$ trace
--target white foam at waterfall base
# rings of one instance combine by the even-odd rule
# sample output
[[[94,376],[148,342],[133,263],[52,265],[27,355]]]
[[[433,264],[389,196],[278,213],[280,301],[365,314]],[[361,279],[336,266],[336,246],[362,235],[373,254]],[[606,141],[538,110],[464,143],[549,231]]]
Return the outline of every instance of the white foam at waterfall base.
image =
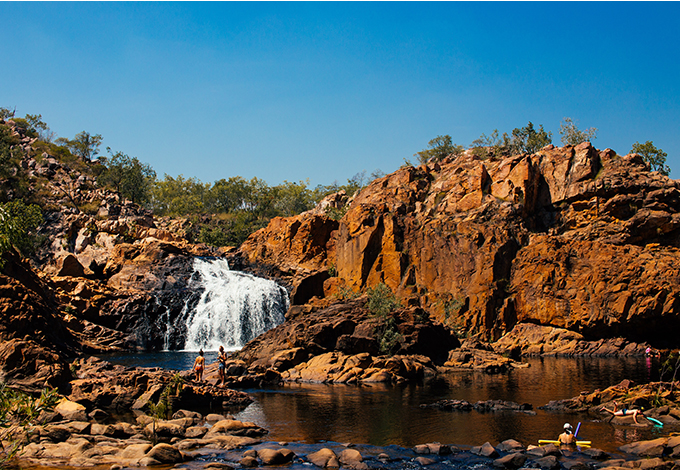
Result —
[[[204,290],[194,310],[185,314],[187,329],[185,349],[189,351],[206,350],[217,350],[221,344],[227,350],[238,350],[252,339],[282,323],[289,304],[287,292],[275,282],[240,272],[230,270],[227,261],[222,259],[206,260],[196,258],[194,262],[194,269],[199,279],[191,281],[199,283]]]

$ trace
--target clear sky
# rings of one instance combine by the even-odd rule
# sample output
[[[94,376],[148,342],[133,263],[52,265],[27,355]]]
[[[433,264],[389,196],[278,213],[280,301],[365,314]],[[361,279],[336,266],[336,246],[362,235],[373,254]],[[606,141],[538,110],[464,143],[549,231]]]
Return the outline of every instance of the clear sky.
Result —
[[[2,41],[0,48],[0,107],[16,108],[18,115],[39,114],[58,136],[72,138],[82,130],[103,135],[103,149],[108,146],[150,164],[162,179],[163,175],[195,177],[206,183],[233,176],[259,177],[271,185],[309,179],[309,185],[343,183],[359,172],[392,172],[439,134],[450,134],[456,143],[467,146],[483,133],[507,132],[531,122],[553,132],[553,142],[560,144],[559,123],[565,116],[575,120],[580,128],[597,127],[595,146],[627,154],[634,142],[651,140],[666,152],[673,177],[680,177],[680,2],[540,3],[376,2],[118,3],[0,2]]]

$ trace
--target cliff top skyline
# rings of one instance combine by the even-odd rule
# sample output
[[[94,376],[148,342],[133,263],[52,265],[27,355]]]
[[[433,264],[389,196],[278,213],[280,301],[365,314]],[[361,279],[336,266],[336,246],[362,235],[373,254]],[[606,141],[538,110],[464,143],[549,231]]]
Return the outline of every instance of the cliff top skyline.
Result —
[[[627,154],[633,143],[651,140],[667,153],[672,178],[680,160],[677,126],[680,110],[679,36],[673,32],[680,8],[678,3],[504,3],[306,3],[108,3],[45,3],[1,2],[0,15],[6,19],[5,44],[0,53],[5,72],[0,80],[0,106],[15,108],[18,116],[40,113],[58,136],[71,138],[82,130],[103,135],[103,144],[150,164],[159,174],[192,176],[207,182],[236,175],[261,178],[272,184],[309,178],[311,185],[343,182],[362,170],[392,172],[437,135],[451,134],[454,142],[468,147],[481,133],[508,132],[531,121],[552,132],[554,143],[559,144],[559,123],[568,116],[582,128],[597,127],[595,146]]]

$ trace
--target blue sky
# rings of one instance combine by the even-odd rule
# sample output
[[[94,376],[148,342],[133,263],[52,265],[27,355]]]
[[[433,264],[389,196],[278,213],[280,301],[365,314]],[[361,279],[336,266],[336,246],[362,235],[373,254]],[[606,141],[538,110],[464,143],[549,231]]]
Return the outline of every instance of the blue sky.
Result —
[[[667,152],[673,178],[680,174],[680,34],[677,29],[680,3],[494,2],[365,2],[129,3],[0,2],[4,38],[0,51],[0,106],[17,109],[17,115],[40,114],[58,136],[71,138],[82,130],[102,135],[106,145],[152,165],[159,177],[183,175],[209,182],[233,176],[261,178],[271,185],[309,179],[309,185],[343,183],[358,172],[392,172],[439,134],[450,134],[456,143],[467,146],[483,133],[507,132],[531,122],[553,132],[553,142],[559,143],[559,126],[564,116],[576,120],[580,128],[597,127],[595,146],[627,154],[634,142],[650,140]]]

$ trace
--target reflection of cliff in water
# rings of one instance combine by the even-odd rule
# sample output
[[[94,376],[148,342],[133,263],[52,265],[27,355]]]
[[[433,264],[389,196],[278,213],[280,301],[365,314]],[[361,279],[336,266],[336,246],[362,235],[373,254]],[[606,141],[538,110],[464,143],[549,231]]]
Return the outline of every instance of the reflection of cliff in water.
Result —
[[[250,391],[256,402],[237,415],[237,419],[252,421],[270,430],[269,439],[274,440],[316,442],[325,441],[362,443],[381,446],[393,444],[407,447],[427,442],[437,442],[461,445],[480,445],[487,441],[494,444],[513,437],[525,445],[537,443],[538,439],[555,439],[566,422],[583,421],[579,435],[595,442],[597,447],[610,451],[627,442],[655,437],[653,428],[639,428],[609,425],[602,417],[551,412],[537,409],[552,400],[578,396],[581,391],[603,389],[629,378],[639,384],[658,379],[658,365],[647,366],[644,359],[562,358],[530,359],[531,367],[506,374],[492,375],[480,372],[455,372],[431,381],[424,386],[397,386],[375,385],[358,387],[342,385],[308,384],[289,384],[279,389]],[[513,411],[503,412],[449,411],[420,407],[443,399],[459,399],[473,403],[480,400],[503,400],[532,404],[534,412],[529,413]]]

